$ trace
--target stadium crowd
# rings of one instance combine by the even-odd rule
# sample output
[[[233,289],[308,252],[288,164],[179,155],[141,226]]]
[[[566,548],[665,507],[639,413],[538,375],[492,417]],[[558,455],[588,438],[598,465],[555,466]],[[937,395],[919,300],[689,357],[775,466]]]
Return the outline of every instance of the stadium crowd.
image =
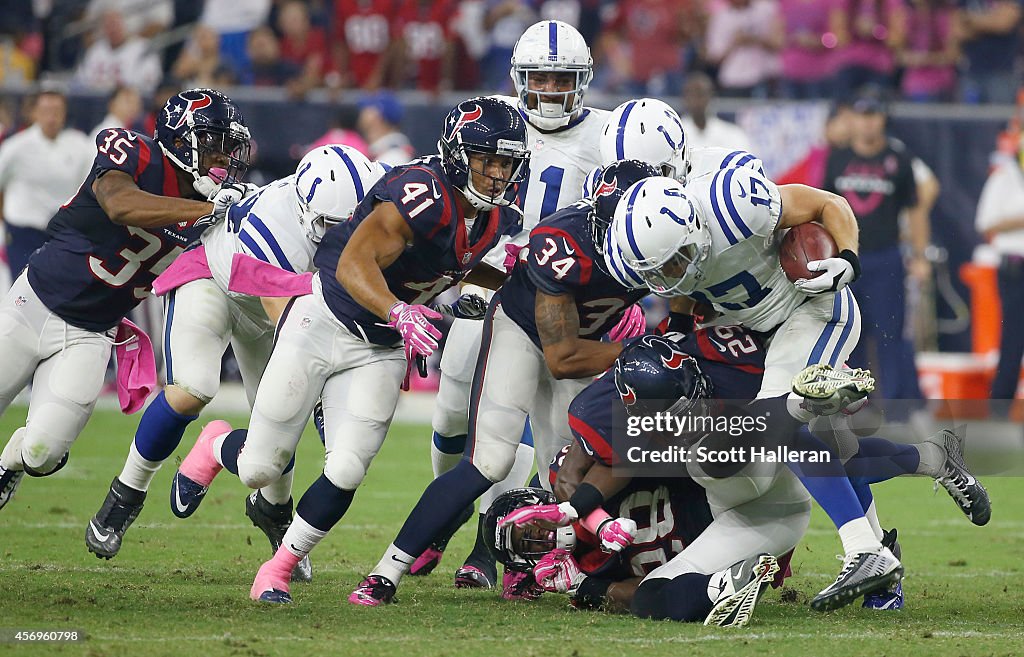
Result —
[[[1020,0],[560,0],[237,0],[230,2],[175,0],[6,0],[0,20],[0,88],[33,81],[46,72],[70,74],[78,88],[104,90],[126,85],[150,95],[165,76],[181,80],[188,86],[284,86],[296,98],[317,87],[333,90],[386,88],[427,90],[470,89],[512,90],[507,67],[514,43],[524,29],[538,19],[558,19],[575,26],[593,48],[597,73],[591,88],[618,94],[678,95],[688,74],[701,70],[711,75],[726,97],[826,98],[847,95],[869,82],[910,101],[1013,102],[1021,52],[1021,4]]]

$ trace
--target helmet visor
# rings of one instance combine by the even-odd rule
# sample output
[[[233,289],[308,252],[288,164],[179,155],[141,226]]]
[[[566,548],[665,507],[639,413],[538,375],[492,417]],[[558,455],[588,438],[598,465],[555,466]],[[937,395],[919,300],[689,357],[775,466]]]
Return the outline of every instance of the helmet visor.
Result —
[[[697,274],[697,265],[700,261],[697,244],[686,244],[678,248],[664,263],[648,268],[637,268],[638,273],[653,292],[661,295],[686,294],[694,290],[698,281]]]
[[[216,130],[208,128],[198,127],[194,130],[196,147],[199,155],[200,175],[207,175],[211,167],[222,167],[227,170],[228,180],[236,181],[241,179],[247,170],[250,163],[250,140],[248,131],[244,129]]]
[[[468,182],[474,194],[492,205],[510,205],[513,197],[507,192],[526,178],[529,154],[519,142],[506,142],[500,139],[498,149],[483,149],[467,145],[465,148],[468,172]]]

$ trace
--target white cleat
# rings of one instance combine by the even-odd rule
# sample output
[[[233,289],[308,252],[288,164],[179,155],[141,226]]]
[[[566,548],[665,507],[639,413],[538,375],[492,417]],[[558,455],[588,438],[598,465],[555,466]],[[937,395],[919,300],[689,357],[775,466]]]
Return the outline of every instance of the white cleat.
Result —
[[[801,406],[816,415],[832,415],[846,409],[851,405],[863,399],[875,389],[875,381],[870,372],[864,369],[838,369],[826,364],[816,364],[807,367],[793,377],[792,391],[805,399]]]
[[[780,569],[776,558],[766,553],[737,563],[713,577],[712,582],[719,580],[722,584],[722,589],[711,611],[704,622],[704,626],[743,627],[748,623],[758,600]]]
[[[25,474],[23,470],[9,470],[0,466],[0,509],[4,508],[13,497]]]
[[[904,570],[901,563],[889,549],[883,546],[879,551],[852,553],[843,557],[843,567],[835,582],[820,592],[809,604],[814,611],[828,611],[845,606],[865,595],[876,591],[894,588],[901,580]]]

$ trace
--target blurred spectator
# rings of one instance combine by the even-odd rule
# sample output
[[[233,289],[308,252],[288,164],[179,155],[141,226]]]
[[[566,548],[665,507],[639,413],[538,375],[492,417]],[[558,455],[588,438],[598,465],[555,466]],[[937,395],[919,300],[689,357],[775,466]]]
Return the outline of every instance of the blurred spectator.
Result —
[[[871,367],[886,399],[921,400],[921,395],[912,346],[905,336],[906,302],[905,288],[906,270],[901,249],[900,214],[918,205],[917,188],[912,167],[912,156],[901,142],[888,137],[886,132],[887,116],[885,105],[876,95],[866,95],[854,100],[849,148],[832,150],[828,158],[824,188],[846,198],[858,219],[862,276],[851,286],[859,304],[862,316],[862,338],[849,360],[853,367]],[[930,240],[930,228],[926,215],[910,216],[907,234],[911,248],[910,269],[914,278],[923,278],[929,272],[924,250]],[[873,342],[878,357],[869,365],[869,352]]]
[[[512,52],[515,44],[524,31],[536,21],[536,15],[527,0],[486,0],[487,11],[484,20],[484,29],[488,32],[490,42],[488,51],[483,63],[483,83],[486,88],[495,92],[506,92],[512,90],[512,81],[509,74]]]
[[[901,93],[904,98],[918,102],[951,101],[956,83],[956,64],[960,56],[959,45],[954,32],[955,9],[950,0],[909,0],[907,19],[907,36],[904,48],[897,53],[899,63],[904,69],[901,81]]]
[[[538,20],[556,20],[564,22],[579,30],[581,20],[582,8],[580,0],[541,0],[536,2],[537,8]]]
[[[187,86],[194,87],[213,87],[214,74],[221,65],[220,50],[220,37],[212,28],[202,25],[197,25],[193,31],[187,43],[174,63],[170,74],[176,78],[187,82]]]
[[[33,124],[28,128],[7,138],[0,147],[0,219],[6,228],[7,252],[12,278],[16,278],[27,262],[30,255],[47,240],[46,226],[57,209],[75,193],[90,170],[96,149],[82,132],[65,127],[68,101],[60,92],[44,91],[35,96],[33,107]]]
[[[302,68],[295,63],[282,59],[278,39],[270,27],[262,26],[250,32],[248,52],[250,63],[250,69],[242,73],[241,80],[243,84],[264,87],[287,87],[298,92],[302,82]]]
[[[965,102],[1013,103],[1021,85],[1016,67],[1021,45],[1020,32],[1023,0],[960,0],[960,10],[958,14],[958,27],[964,55],[961,79],[961,95]]]
[[[249,70],[248,42],[250,33],[256,28],[265,24],[270,10],[272,0],[205,0],[199,23],[210,28],[220,36],[220,48],[221,64],[231,68],[240,77],[245,77],[245,72]]]
[[[454,53],[451,24],[456,5],[452,0],[401,0],[394,24],[394,36],[397,41],[394,71],[398,86],[430,91],[446,90],[452,88]]]
[[[369,157],[369,146],[356,129],[359,114],[355,109],[347,106],[338,108],[332,117],[328,131],[299,153],[291,153],[296,160],[300,159],[310,150],[316,147],[331,144],[340,144],[350,146]]]
[[[143,115],[143,106],[142,99],[137,90],[129,87],[118,87],[111,96],[108,102],[108,113],[96,126],[89,135],[90,142],[95,142],[96,137],[106,128],[126,128],[134,130],[138,128],[138,124]]]
[[[149,107],[143,120],[143,131],[148,135],[154,135],[156,124],[163,107],[168,99],[172,96],[189,87],[179,80],[169,77],[162,80],[150,99]]]
[[[835,31],[839,41],[838,59],[840,63],[837,92],[841,96],[848,96],[867,85],[888,88],[893,87],[894,56],[903,46],[906,34],[906,11],[902,0],[839,0],[836,14]]]
[[[690,149],[701,147],[721,147],[748,151],[752,150],[749,137],[738,125],[721,119],[709,111],[709,106],[714,97],[714,84],[709,76],[703,73],[696,72],[689,75],[683,90],[683,100],[685,113],[682,117],[682,123],[687,144]]]
[[[454,53],[453,87],[461,90],[481,88],[481,63],[489,48],[489,35],[483,26],[486,8],[484,0],[461,0],[458,4],[451,25]]]
[[[754,97],[763,98],[769,95],[769,82],[779,74],[779,63],[777,52],[781,46],[782,34],[778,32],[777,7],[774,0],[729,0],[712,10],[708,23],[705,42],[707,60],[717,66],[717,82],[722,95],[737,97]]]
[[[0,87],[15,87],[30,83],[35,77],[35,70],[36,64],[32,57],[20,48],[16,39],[9,35],[0,35]]]
[[[822,189],[824,184],[826,163],[831,150],[847,148],[849,144],[852,109],[848,103],[838,102],[831,107],[825,123],[823,132],[824,142],[811,149],[802,160],[780,176],[773,178],[777,184],[803,184]]]
[[[280,8],[277,20],[278,29],[281,35],[280,47],[282,59],[293,63],[301,68],[305,88],[311,88],[321,86],[330,65],[330,57],[325,32],[322,28],[312,26],[308,6],[299,0],[287,0]]]
[[[991,391],[991,400],[1011,400],[1015,397],[1020,375],[1021,361],[1024,356],[1024,295],[1024,142],[1019,142],[1017,158],[1004,162],[990,174],[984,186],[977,206],[976,227],[999,253],[1000,261],[997,277],[999,294],[1002,310],[1002,324],[999,361]],[[1004,417],[1010,408],[1005,404],[993,404],[993,412]]]
[[[784,39],[780,54],[781,66],[780,95],[785,98],[800,99],[830,98],[837,65],[836,55],[837,37],[831,28],[837,6],[837,0],[779,0],[779,31]]]
[[[85,20],[101,25],[106,11],[116,11],[121,14],[124,20],[125,31],[131,36],[137,36],[148,39],[168,29],[174,21],[174,0],[90,0],[84,16]]]
[[[334,0],[334,65],[340,76],[338,82],[341,86],[368,89],[372,90],[386,84],[390,58],[390,23],[394,12],[393,0]]]
[[[624,91],[639,95],[677,95],[682,85],[683,72],[687,69],[685,60],[693,58],[693,44],[703,36],[705,19],[702,9],[703,3],[692,0],[634,0],[609,6],[611,16],[601,39],[601,48],[606,76],[629,79]],[[605,87],[615,91],[617,79]]]
[[[89,46],[75,75],[76,82],[94,90],[111,91],[119,86],[130,86],[145,94],[150,94],[162,76],[161,65],[158,57],[151,51],[148,43],[143,38],[131,36],[126,32],[122,15],[116,11],[112,10],[104,13],[102,23],[103,37]]]
[[[373,159],[392,166],[405,164],[414,158],[414,150],[409,140],[399,129],[404,110],[396,97],[388,92],[378,92],[363,99],[360,103],[360,112],[357,126],[368,144],[369,156]]]

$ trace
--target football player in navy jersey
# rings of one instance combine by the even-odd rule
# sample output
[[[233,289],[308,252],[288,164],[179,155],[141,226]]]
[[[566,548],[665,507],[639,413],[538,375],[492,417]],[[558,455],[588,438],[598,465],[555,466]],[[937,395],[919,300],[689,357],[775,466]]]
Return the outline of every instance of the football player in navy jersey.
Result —
[[[48,225],[49,241],[31,256],[27,270],[19,277],[0,307],[0,348],[6,372],[0,384],[0,413],[31,379],[33,387],[27,424],[10,438],[0,457],[0,508],[8,502],[25,473],[35,476],[51,475],[67,462],[69,448],[88,420],[100,391],[118,325],[149,292],[153,279],[211,224],[222,218],[228,206],[242,195],[234,183],[248,165],[249,134],[240,111],[229,98],[211,89],[194,89],[170,97],[163,109],[154,139],[120,127],[103,130],[96,138],[97,152],[93,168],[75,196],[59,209]],[[142,506],[142,495],[125,487],[112,487],[106,502],[91,527],[96,544],[111,544]]]
[[[527,415],[534,427],[536,462],[545,468],[557,452],[572,439],[565,412],[572,398],[589,383],[589,378],[608,369],[622,348],[618,342],[602,342],[600,337],[617,325],[626,310],[647,294],[642,290],[624,288],[605,271],[594,241],[593,221],[609,222],[616,203],[629,183],[656,175],[654,168],[634,160],[610,164],[604,175],[597,200],[584,199],[543,219],[530,233],[528,256],[516,265],[511,275],[492,300],[485,323],[470,402],[470,434],[464,459],[429,485],[386,554],[348,599],[353,603],[374,606],[391,601],[398,582],[431,541],[454,521],[458,514],[492,485],[508,476]]]
[[[522,216],[513,205],[517,185],[528,171],[525,123],[512,105],[494,98],[475,98],[462,102],[448,114],[439,143],[440,154],[393,168],[367,192],[351,219],[327,230],[314,257],[313,294],[292,298],[280,317],[274,349],[259,386],[248,431],[204,431],[188,458],[205,460],[204,469],[215,474],[225,467],[251,488],[264,488],[291,469],[295,447],[318,399],[323,399],[326,457],[324,472],[299,499],[293,520],[273,558],[260,567],[250,593],[251,599],[274,603],[290,602],[289,578],[294,568],[346,513],[355,492],[386,435],[402,389],[407,389],[410,372],[419,358],[430,357],[442,333],[430,322],[442,316],[427,305],[440,293],[465,279],[493,289],[505,276],[480,262],[504,233],[516,230]]]

